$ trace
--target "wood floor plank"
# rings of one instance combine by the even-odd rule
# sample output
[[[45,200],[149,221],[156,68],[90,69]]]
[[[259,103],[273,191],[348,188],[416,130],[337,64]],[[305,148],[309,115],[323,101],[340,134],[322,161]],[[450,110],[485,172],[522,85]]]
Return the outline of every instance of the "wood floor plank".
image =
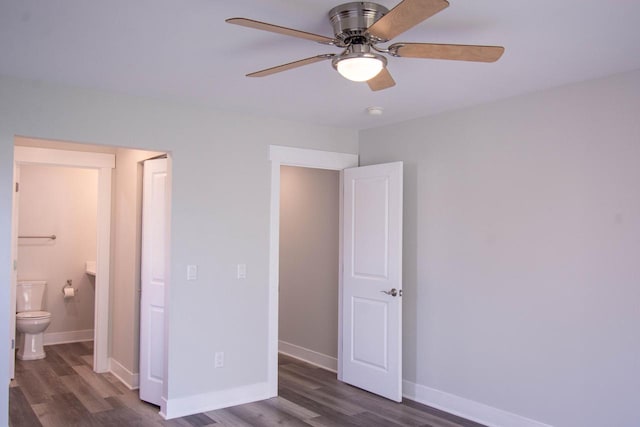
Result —
[[[34,405],[32,407],[41,423],[45,427],[75,426],[90,427],[99,427],[100,425],[90,413],[85,409],[81,402],[77,399],[73,393],[63,393],[51,397],[51,399],[45,403]]]
[[[310,380],[290,372],[288,372],[281,368],[279,374],[279,385],[291,388],[296,388],[300,387],[312,390],[322,388],[323,384],[319,382]]]
[[[226,427],[252,427],[250,424],[238,417],[233,414],[227,409],[222,409],[218,410],[205,412],[208,416],[216,422],[215,426]]]
[[[174,427],[175,425],[172,420],[163,420],[159,414],[159,408],[146,402],[140,400],[137,393],[133,391],[129,391],[128,393],[109,397],[104,399],[114,408],[127,407],[134,411],[147,421],[154,422],[159,426]]]
[[[252,426],[259,427],[266,427],[278,425],[293,427],[308,427],[309,424],[292,416],[287,413],[265,403],[262,401],[228,408],[228,411],[237,417],[248,423]]]
[[[485,425],[466,419],[426,405],[410,400],[406,399],[402,403],[407,407],[413,408],[423,412],[425,412],[442,419],[451,421],[456,423],[463,427],[486,427]]]
[[[100,394],[79,375],[75,374],[76,375],[66,375],[60,378],[65,387],[74,394],[83,405],[90,413],[94,413],[114,409]]]
[[[265,401],[267,404],[287,413],[302,420],[305,420],[317,417],[320,415],[318,414],[279,396],[276,398]]]
[[[364,407],[341,398],[332,393],[326,391],[322,388],[313,390],[300,389],[296,390],[296,393],[302,396],[306,397],[345,415],[353,415],[361,413],[366,410]]]
[[[81,357],[83,354],[74,353],[73,348],[66,344],[60,344],[62,345],[47,346],[47,354],[54,352],[66,362],[71,367],[83,365],[85,364]]]
[[[195,427],[207,427],[215,425],[215,421],[211,419],[208,415],[201,413],[184,417],[183,418],[190,426]]]
[[[360,414],[355,415],[354,418],[366,425],[370,427],[402,427],[402,425],[395,422],[391,420],[384,418],[373,413],[367,411]]]
[[[47,356],[44,360],[55,373],[57,376],[71,375],[76,373],[69,364],[55,351],[48,351]]]
[[[10,420],[9,420],[11,427],[37,427],[42,426],[31,406],[27,400],[20,387],[11,387],[9,391],[9,398],[11,402]]]
[[[84,355],[80,356],[80,357],[83,362],[84,362],[84,364],[90,367],[93,367],[93,355]]]
[[[132,409],[125,406],[97,413],[93,415],[99,426],[111,426],[115,427],[120,426],[155,427],[159,425],[155,420],[149,420]]]
[[[310,365],[304,366],[297,364],[285,364],[280,366],[280,371],[289,373],[303,379],[324,385],[333,385],[336,381],[336,374],[332,372],[319,368]]]
[[[31,405],[46,402],[48,398],[48,396],[44,389],[40,387],[40,383],[36,375],[35,371],[26,371],[19,373],[16,370],[16,381],[19,385],[26,398]]]
[[[96,376],[92,370],[84,364],[79,366],[74,366],[73,369],[103,398],[121,394],[123,393],[102,376]]]
[[[303,395],[294,390],[279,388],[279,396],[310,410],[329,420],[340,420],[348,418],[348,415],[341,412],[322,402],[317,401],[312,398]],[[312,424],[311,421],[317,418],[313,418],[308,422]]]

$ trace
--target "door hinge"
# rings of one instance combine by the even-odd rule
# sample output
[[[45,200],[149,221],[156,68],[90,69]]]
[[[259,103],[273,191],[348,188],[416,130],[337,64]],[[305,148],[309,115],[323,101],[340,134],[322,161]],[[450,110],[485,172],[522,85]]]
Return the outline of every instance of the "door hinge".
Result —
[[[15,184],[15,192],[19,192],[19,184],[17,181]]]
[[[15,339],[12,339],[11,342],[11,348],[12,350],[15,349]]]

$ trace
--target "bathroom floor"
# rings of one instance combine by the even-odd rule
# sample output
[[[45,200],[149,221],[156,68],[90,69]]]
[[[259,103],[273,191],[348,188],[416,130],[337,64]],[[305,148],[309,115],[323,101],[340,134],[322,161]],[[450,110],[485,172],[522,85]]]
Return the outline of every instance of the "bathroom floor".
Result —
[[[158,413],[159,408],[139,400],[137,392],[129,390],[112,374],[97,374],[92,371],[92,342],[46,346],[47,358],[35,361],[16,361],[16,377],[10,385],[10,427],[27,427],[47,426],[56,427],[79,426],[157,426],[192,427],[225,426],[241,427],[262,426],[385,426],[482,427],[481,425],[408,400],[398,404],[337,381],[335,374],[283,355],[279,359],[279,396],[271,399],[171,420],[163,420]]]

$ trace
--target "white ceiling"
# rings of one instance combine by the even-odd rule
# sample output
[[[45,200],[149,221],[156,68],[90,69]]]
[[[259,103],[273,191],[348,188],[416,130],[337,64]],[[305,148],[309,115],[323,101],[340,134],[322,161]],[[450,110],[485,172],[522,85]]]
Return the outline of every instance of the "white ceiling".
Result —
[[[569,83],[640,68],[640,1],[636,0],[450,0],[450,7],[392,41],[496,45],[506,46],[505,55],[494,64],[400,58],[389,58],[389,69],[398,84],[394,88],[372,93],[365,83],[352,83],[339,76],[328,60],[263,78],[246,78],[246,73],[323,53],[339,53],[339,49],[292,37],[225,24],[228,17],[245,17],[333,37],[326,13],[341,0],[106,0],[0,0],[0,74],[207,106],[227,110],[321,124],[361,129],[392,123]],[[383,106],[383,116],[368,116],[364,111],[369,106]],[[390,9],[399,0],[377,0]]]

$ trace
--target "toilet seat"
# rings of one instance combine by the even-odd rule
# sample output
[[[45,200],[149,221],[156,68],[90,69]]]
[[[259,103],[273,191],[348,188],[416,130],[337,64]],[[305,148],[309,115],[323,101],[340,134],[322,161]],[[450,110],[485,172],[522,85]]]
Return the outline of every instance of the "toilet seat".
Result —
[[[50,312],[42,311],[33,311],[31,312],[20,312],[16,314],[16,319],[20,319],[29,320],[29,319],[36,320],[49,318],[51,317],[51,313]]]

